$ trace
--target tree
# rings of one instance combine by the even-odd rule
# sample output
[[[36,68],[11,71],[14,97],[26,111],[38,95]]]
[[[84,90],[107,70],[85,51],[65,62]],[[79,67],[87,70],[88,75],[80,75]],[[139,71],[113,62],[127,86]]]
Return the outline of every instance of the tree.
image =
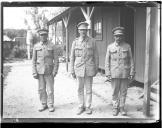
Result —
[[[26,10],[26,15],[27,15],[25,19],[24,18],[24,22],[28,27],[28,29],[34,29],[47,28],[47,24],[48,20],[52,19],[54,17],[60,13],[64,11],[70,7],[31,7]]]
[[[47,24],[48,20],[45,15],[45,12],[48,11],[41,8],[43,7],[32,7],[27,10],[26,11],[27,16],[25,20],[24,19],[24,23],[28,26],[28,29],[33,29],[37,30],[43,28],[47,28]]]
[[[13,40],[17,35],[16,35],[15,31],[8,31],[6,35],[11,39]]]
[[[3,32],[3,34],[8,36],[9,38],[14,39],[16,37],[26,37],[26,30],[24,29],[5,29]]]

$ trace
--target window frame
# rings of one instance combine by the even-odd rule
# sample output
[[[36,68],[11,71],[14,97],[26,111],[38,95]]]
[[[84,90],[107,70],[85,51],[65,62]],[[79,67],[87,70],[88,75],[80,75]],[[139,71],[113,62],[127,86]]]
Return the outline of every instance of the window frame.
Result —
[[[96,16],[95,18],[94,16],[93,27],[93,36],[95,40],[102,41],[103,39],[103,18],[101,17]],[[96,30],[95,29],[95,24],[98,24],[96,23],[101,23],[101,34],[97,36],[95,34]]]

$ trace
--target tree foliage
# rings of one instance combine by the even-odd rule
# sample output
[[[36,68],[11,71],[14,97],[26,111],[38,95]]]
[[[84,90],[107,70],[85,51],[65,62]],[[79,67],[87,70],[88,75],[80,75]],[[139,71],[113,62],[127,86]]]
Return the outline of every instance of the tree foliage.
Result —
[[[42,28],[47,28],[47,22],[57,15],[69,8],[70,7],[31,7],[27,9],[26,12],[27,17],[24,19],[24,23],[28,26],[28,29],[34,29],[36,30]]]
[[[4,35],[6,35],[13,40],[15,37],[26,37],[26,30],[24,29],[5,29],[3,32]]]
[[[28,29],[33,29],[37,30],[43,28],[47,28],[47,24],[48,20],[45,15],[46,10],[42,10],[41,11],[42,7],[32,7],[27,10],[26,11],[27,16],[24,20],[24,22],[28,27]]]

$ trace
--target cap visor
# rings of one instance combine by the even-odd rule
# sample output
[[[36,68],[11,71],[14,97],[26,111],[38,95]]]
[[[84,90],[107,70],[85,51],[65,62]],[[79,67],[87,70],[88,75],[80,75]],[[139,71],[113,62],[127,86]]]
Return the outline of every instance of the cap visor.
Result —
[[[118,34],[113,34],[116,35],[125,35],[122,33],[116,33]]]

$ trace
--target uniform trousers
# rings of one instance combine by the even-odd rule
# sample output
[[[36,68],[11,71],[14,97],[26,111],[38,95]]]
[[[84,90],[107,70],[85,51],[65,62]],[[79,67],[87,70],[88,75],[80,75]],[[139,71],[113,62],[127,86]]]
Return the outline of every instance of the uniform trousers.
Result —
[[[78,91],[79,106],[81,108],[85,107],[84,106],[88,108],[92,107],[91,106],[92,98],[92,87],[93,77],[91,76],[86,76],[86,75],[83,77],[77,77]],[[84,87],[86,91],[86,95],[84,95]]]
[[[54,104],[54,78],[52,74],[51,75],[39,74],[38,83],[38,90],[40,101],[42,105],[46,105],[46,103],[49,107],[50,106]]]
[[[125,105],[126,98],[128,86],[128,79],[126,78],[112,78],[111,82],[112,88],[112,99],[113,107],[115,108],[120,107],[124,107]]]

